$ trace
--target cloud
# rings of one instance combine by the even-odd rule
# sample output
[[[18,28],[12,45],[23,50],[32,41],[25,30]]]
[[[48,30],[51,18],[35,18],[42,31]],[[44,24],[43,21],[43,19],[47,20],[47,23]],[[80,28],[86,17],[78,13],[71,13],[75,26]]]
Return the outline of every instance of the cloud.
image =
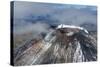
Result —
[[[49,25],[47,24],[63,24],[61,23],[66,24],[79,25],[85,23],[91,23],[96,24],[97,22],[97,15],[93,14],[96,13],[97,9],[95,6],[76,5],[72,5],[68,4],[70,5],[62,4],[55,4],[41,3],[25,2],[18,2],[18,1],[16,2],[15,0],[14,5],[14,24],[15,24],[14,28],[14,32],[17,33],[24,33],[32,31],[32,32],[37,33],[48,32]],[[26,18],[30,18],[32,15],[35,17],[30,19],[32,19],[36,18],[35,15],[37,16],[38,15],[44,16],[46,15],[48,14],[51,16],[47,19],[53,20],[57,20],[57,22],[46,22],[46,20],[43,22],[39,21],[38,23],[38,20],[34,21],[32,25],[32,21],[29,21],[31,22],[25,20]],[[21,19],[19,22],[18,19]]]
[[[59,20],[59,22],[55,24],[62,24],[60,23],[68,24],[79,25],[85,23],[91,23],[96,24],[97,20],[97,19],[96,15],[91,14],[91,13],[79,10],[75,9],[66,9],[68,10],[63,10],[60,12],[59,10],[58,14],[56,14],[52,17]],[[57,13],[56,11],[55,13]]]
[[[85,10],[86,11],[91,10],[92,11],[96,10],[96,7],[94,6],[81,5],[77,5],[63,4],[57,4],[43,3],[29,2],[21,2],[15,1],[14,4],[14,18],[22,18],[29,17],[29,15],[35,15],[33,14],[38,15],[51,14],[55,12],[62,11],[64,11],[66,14],[67,12],[63,10],[68,10],[72,9],[79,10],[87,8],[89,9]]]
[[[14,31],[15,33],[16,34],[22,34],[32,32],[34,33],[34,35],[42,33],[47,33],[49,28],[49,25],[45,23],[42,23],[38,22],[33,24],[31,23],[29,23],[23,26],[21,26],[17,28],[16,27]]]
[[[50,9],[50,5],[46,4],[39,3],[27,2],[14,2],[14,18],[24,18],[28,16],[33,14],[34,16],[34,14],[38,15],[42,14],[51,13],[53,11],[51,7]],[[52,6],[52,5],[51,4],[51,6]]]

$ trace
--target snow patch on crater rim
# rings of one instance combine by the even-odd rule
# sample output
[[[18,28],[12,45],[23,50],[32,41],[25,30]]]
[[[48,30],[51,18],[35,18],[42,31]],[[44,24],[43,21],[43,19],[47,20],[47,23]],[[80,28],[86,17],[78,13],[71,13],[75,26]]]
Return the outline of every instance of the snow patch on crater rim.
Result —
[[[82,30],[86,33],[88,34],[89,32],[85,29],[82,27],[71,25],[59,24],[61,25],[58,25],[56,29],[65,28],[75,28],[81,30]]]

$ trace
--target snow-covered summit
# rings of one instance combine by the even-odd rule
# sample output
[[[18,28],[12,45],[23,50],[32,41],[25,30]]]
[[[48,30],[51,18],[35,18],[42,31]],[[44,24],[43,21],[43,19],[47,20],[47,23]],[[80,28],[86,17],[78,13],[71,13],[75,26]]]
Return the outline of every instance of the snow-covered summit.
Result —
[[[65,28],[75,28],[80,30],[84,30],[84,32],[88,33],[88,31],[82,27],[71,25],[59,24],[61,25],[58,25],[56,29]]]

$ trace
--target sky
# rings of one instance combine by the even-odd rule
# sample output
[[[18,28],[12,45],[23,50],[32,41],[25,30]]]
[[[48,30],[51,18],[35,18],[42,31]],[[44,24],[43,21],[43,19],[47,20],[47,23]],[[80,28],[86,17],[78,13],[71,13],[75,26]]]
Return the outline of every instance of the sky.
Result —
[[[32,31],[38,33],[44,32],[48,32],[48,28],[51,26],[49,25],[52,25],[67,24],[80,26],[82,24],[87,23],[91,23],[97,25],[97,8],[96,6],[82,5],[67,4],[63,4],[49,3],[41,3],[33,2],[15,1],[14,4],[14,17],[13,15],[14,21],[14,32],[17,33],[24,33],[30,31]]]

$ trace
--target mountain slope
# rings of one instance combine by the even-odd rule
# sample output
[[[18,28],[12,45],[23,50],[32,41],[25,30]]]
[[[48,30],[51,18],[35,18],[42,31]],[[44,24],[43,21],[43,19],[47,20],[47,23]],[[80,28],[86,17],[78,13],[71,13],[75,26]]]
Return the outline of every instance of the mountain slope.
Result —
[[[85,29],[78,27],[76,27],[72,28],[71,26],[67,26],[65,27],[61,26],[60,28],[56,28],[55,30],[48,33],[47,34],[45,37],[37,41],[37,43],[35,43],[30,47],[22,52],[22,54],[18,54],[20,55],[15,59],[15,65],[28,65],[41,64],[45,64],[60,63],[82,62],[91,61],[96,61],[97,59],[97,48],[96,44],[97,45],[96,41],[92,36],[87,33]],[[28,43],[27,46],[29,45]]]

